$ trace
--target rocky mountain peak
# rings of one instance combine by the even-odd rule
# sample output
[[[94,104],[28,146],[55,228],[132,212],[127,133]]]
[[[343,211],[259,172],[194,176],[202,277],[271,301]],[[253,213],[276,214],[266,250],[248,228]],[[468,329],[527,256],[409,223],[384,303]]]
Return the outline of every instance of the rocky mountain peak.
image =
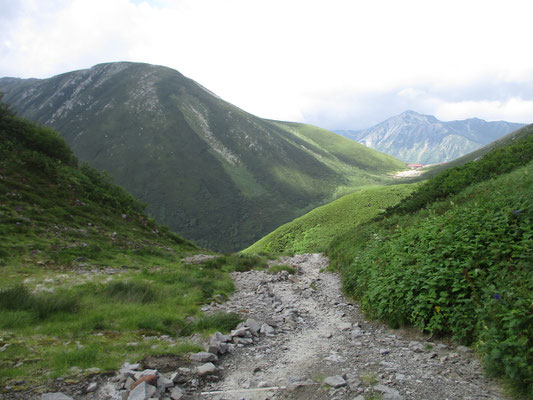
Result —
[[[407,110],[372,127],[361,131],[335,131],[340,134],[364,144],[374,149],[393,156],[405,162],[430,164],[447,162],[473,151],[523,126],[523,124],[511,123],[503,121],[488,122],[478,118],[472,118],[460,121],[443,122],[431,115],[421,114],[411,110]]]

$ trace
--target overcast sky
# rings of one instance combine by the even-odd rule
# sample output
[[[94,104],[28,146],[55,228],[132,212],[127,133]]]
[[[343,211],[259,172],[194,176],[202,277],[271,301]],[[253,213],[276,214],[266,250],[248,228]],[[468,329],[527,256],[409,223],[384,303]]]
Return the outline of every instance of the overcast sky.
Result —
[[[240,108],[262,117],[310,123],[331,129],[354,129],[365,128],[408,109],[436,116],[444,121],[473,117],[529,123],[533,122],[533,32],[531,28],[533,0],[401,0],[301,0],[204,0],[178,1],[156,0],[0,0],[0,76],[31,77],[43,78],[104,62],[129,60],[163,65],[176,69]]]

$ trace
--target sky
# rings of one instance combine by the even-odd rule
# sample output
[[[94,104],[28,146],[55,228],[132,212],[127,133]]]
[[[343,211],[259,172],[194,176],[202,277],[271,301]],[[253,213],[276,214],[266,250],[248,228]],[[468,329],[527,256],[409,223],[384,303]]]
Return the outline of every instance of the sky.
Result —
[[[64,72],[87,68],[102,62],[131,61],[163,65],[177,70],[233,104],[260,117],[309,123],[329,129],[365,129],[407,109],[433,115],[444,121],[477,117],[481,119],[533,123],[533,61],[531,21],[533,0],[363,0],[177,0],[0,0],[0,76],[47,78]]]

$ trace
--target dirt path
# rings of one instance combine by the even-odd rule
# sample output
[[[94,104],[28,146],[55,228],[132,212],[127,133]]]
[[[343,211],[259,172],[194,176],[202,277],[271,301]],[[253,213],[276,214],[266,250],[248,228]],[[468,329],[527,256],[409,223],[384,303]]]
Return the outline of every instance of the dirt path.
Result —
[[[254,339],[254,345],[238,345],[232,355],[222,356],[216,365],[223,369],[220,379],[205,383],[195,397],[205,399],[378,399],[503,399],[500,389],[483,375],[479,362],[469,349],[427,340],[416,333],[400,330],[394,331],[364,320],[356,306],[343,297],[338,275],[323,271],[328,265],[328,259],[319,254],[305,254],[283,259],[281,263],[296,267],[299,273],[291,277],[286,274],[270,275],[262,271],[254,271],[233,274],[238,290],[227,303],[205,307],[206,311],[222,310],[239,312],[244,316],[275,327],[275,332],[267,336],[261,335]]]

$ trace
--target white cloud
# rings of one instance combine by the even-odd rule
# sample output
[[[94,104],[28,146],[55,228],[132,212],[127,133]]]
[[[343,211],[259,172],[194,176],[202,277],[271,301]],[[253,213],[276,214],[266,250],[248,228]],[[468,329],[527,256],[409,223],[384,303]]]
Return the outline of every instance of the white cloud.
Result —
[[[45,77],[75,69],[86,68],[100,62],[124,60],[148,62],[175,68],[239,107],[263,117],[311,122],[331,128],[354,128],[410,108],[418,111],[438,113],[451,119],[474,116],[530,122],[533,114],[528,108],[533,100],[533,93],[518,93],[520,85],[516,85],[501,96],[490,88],[477,88],[477,99],[461,98],[450,99],[450,88],[457,89],[458,93],[468,93],[471,86],[480,82],[533,83],[533,54],[530,50],[530,17],[533,13],[533,3],[529,0],[454,0],[442,1],[409,0],[400,2],[392,0],[361,1],[347,0],[314,1],[184,0],[179,1],[105,0],[10,1],[0,0],[0,7],[5,11],[0,19],[0,76]]]

